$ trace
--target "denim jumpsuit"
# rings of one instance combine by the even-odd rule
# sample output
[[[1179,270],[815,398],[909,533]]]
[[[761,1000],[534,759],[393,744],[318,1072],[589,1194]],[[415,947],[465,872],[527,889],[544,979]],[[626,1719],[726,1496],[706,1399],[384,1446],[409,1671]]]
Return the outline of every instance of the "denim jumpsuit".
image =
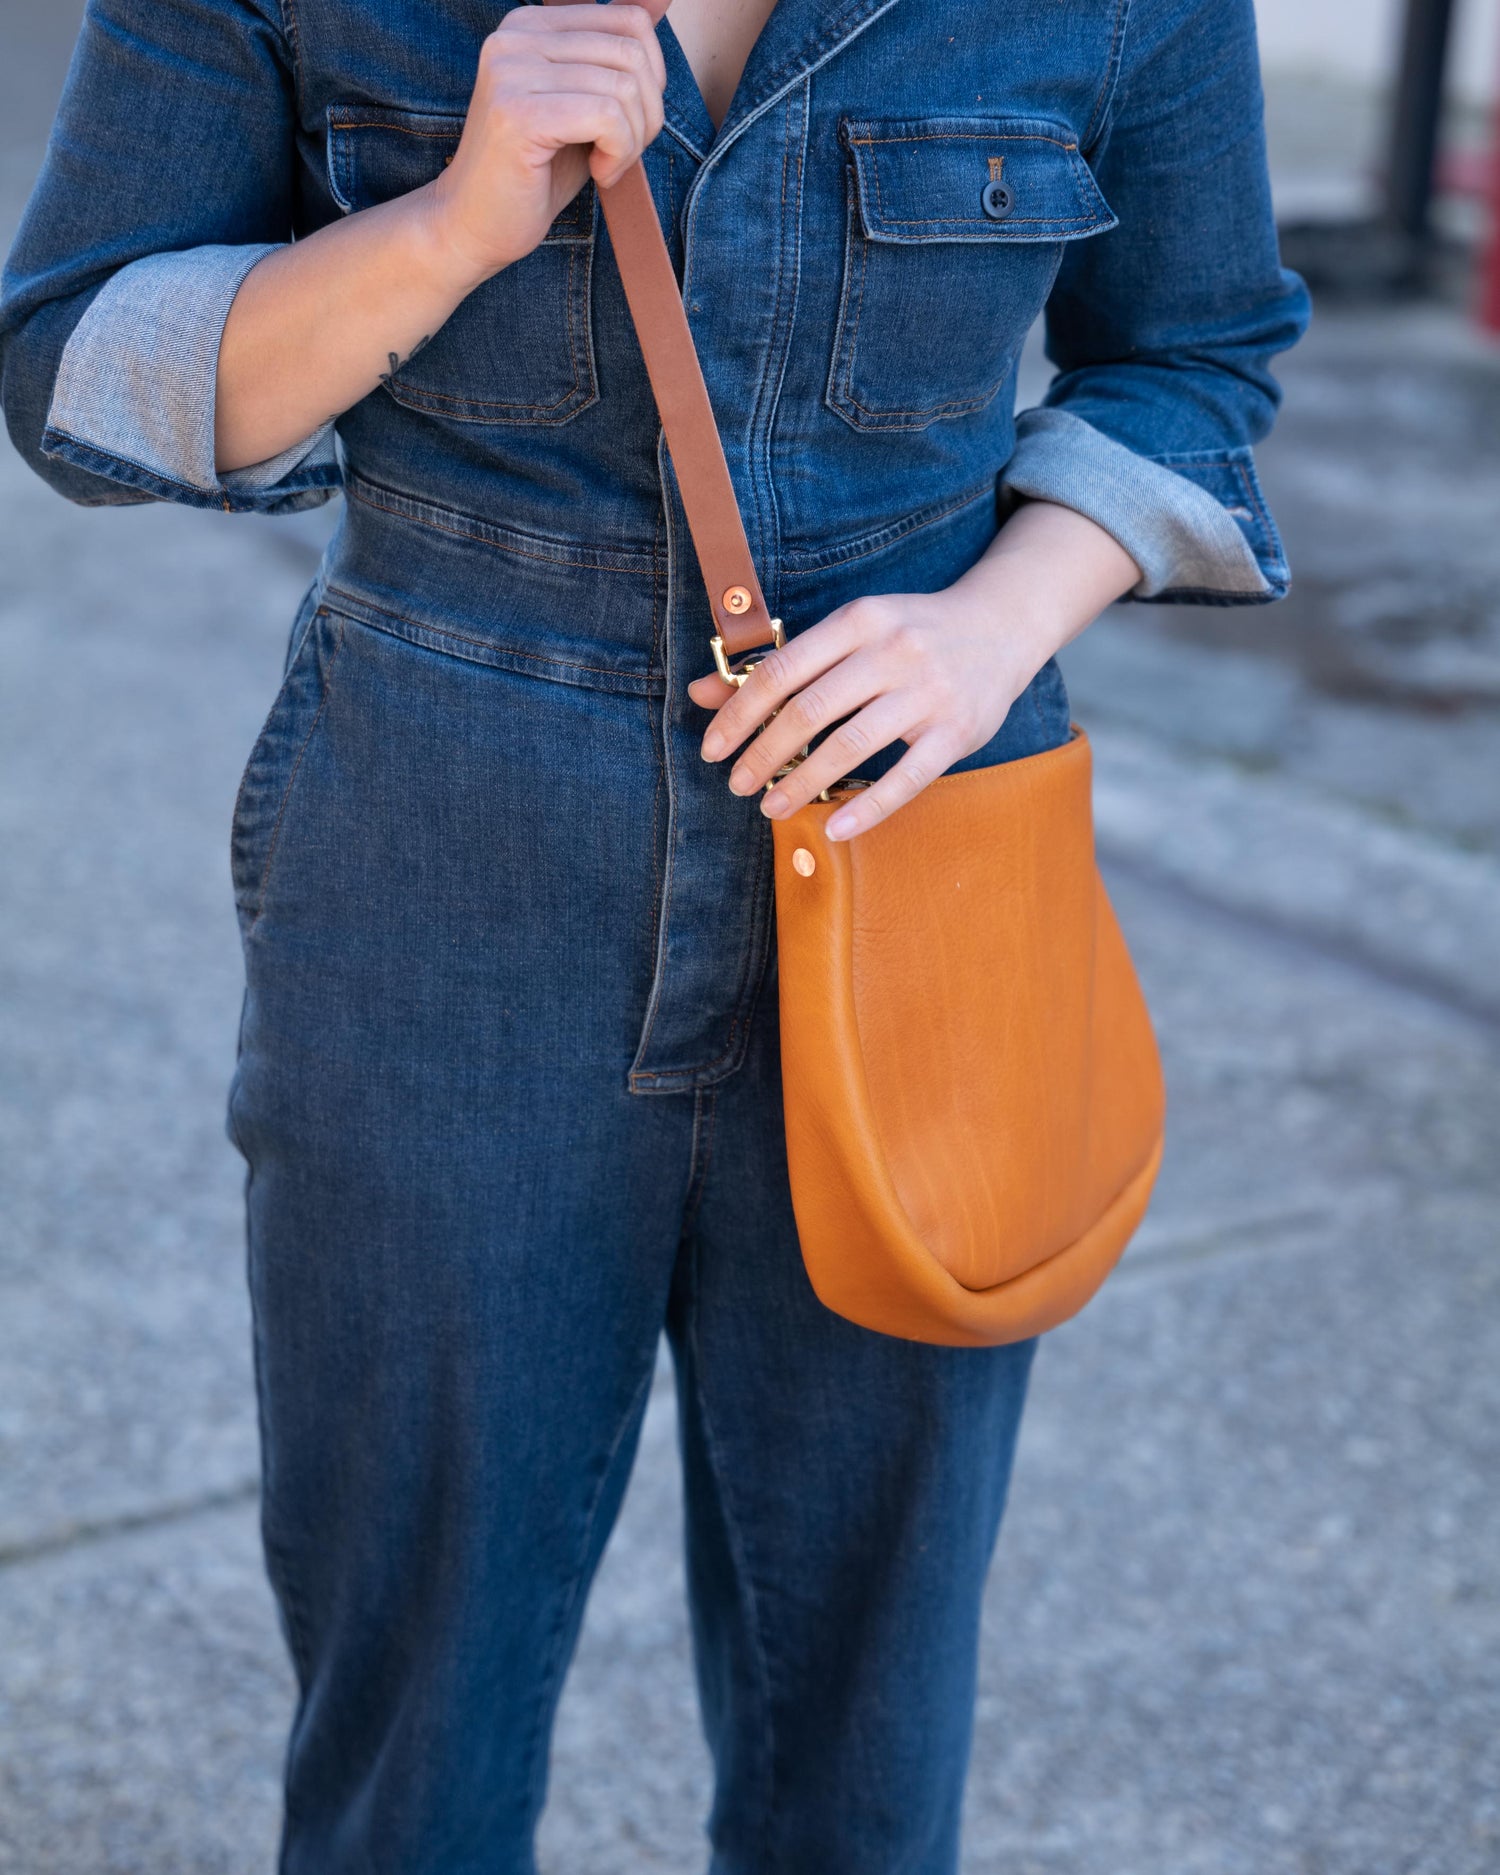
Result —
[[[455,149],[493,0],[92,0],[44,171],[6,272],[0,320],[5,415],[22,454],[66,496],[88,505],[164,499],[236,511],[286,511],[344,493],[342,520],[291,631],[284,681],[246,764],[231,839],[248,986],[228,1125],[246,1160],[266,1556],[301,1691],[286,1762],[284,1875],[528,1875],[558,1692],[630,1466],[663,1329],[677,1367],[696,1672],[717,1779],[709,1830],[714,1875],[947,1875],[956,1868],[983,1584],[1002,1512],[1034,1342],[978,1351],[923,1346],[858,1329],[818,1304],[801,1267],[784,1157],[768,822],[698,754],[705,718],[684,687],[709,668],[707,602],[592,184],[376,392],[275,461],[221,476],[213,466],[214,369],[224,316],[243,275],[270,247],[432,180]],[[1251,461],[1278,403],[1268,363],[1306,323],[1303,284],[1279,266],[1268,197],[1251,0],[778,0],[717,132],[667,22],[665,127],[645,155],[768,602],[795,634],[859,593],[939,590],[976,561],[1015,502],[1045,497],[1092,516],[1135,555],[1141,599],[1252,603],[1281,597],[1288,575]],[[970,766],[1035,753],[1066,736],[1067,699],[1049,662]],[[1018,353],[1040,314],[1057,375],[1042,407],[1013,416]]]

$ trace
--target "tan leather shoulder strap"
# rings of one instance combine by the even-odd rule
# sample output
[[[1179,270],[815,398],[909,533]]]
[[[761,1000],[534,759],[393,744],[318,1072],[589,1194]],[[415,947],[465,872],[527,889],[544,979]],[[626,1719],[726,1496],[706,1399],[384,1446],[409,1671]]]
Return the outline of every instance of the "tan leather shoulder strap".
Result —
[[[773,627],[756,572],[672,263],[644,169],[638,160],[612,187],[597,191],[677,477],[715,623],[726,652],[732,657],[773,642]]]

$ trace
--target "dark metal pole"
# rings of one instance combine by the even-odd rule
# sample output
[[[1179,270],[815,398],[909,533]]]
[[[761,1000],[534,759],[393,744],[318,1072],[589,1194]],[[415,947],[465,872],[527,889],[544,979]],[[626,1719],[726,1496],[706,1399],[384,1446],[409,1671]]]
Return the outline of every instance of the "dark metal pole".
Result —
[[[1407,0],[1393,101],[1394,106],[1385,190],[1386,215],[1390,225],[1418,248],[1428,240],[1445,79],[1454,8],[1453,0]]]

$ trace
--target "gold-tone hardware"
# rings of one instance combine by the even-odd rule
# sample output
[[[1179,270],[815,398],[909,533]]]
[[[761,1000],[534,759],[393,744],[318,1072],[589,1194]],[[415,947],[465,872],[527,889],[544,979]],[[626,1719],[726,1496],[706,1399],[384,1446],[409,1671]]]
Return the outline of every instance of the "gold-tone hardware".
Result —
[[[816,859],[813,853],[808,849],[800,847],[794,850],[792,857],[792,864],[795,871],[800,875],[806,877],[812,875],[816,868]]]
[[[733,615],[737,616],[749,611],[753,603],[752,596],[748,589],[740,585],[732,585],[723,592],[721,601],[726,611]]]
[[[736,687],[742,685],[752,670],[762,659],[764,652],[749,655],[741,659],[738,664],[731,665],[722,637],[716,633],[710,640],[717,670],[723,679]],[[770,621],[773,647],[780,648],[785,645],[785,637],[782,619],[773,617]]]
[[[716,633],[710,640],[717,670],[721,677],[736,688],[742,685],[755,667],[764,657],[765,651],[757,651],[742,657],[738,663],[731,664],[721,636]],[[856,791],[873,785],[869,781],[860,779],[845,779],[819,791],[816,799],[825,803],[832,802],[840,793]],[[801,750],[781,765],[764,785],[767,791],[791,773],[810,755],[810,745],[804,745]],[[783,621],[777,616],[770,620],[773,647],[780,648],[786,643]],[[770,711],[767,721],[780,712]],[[744,591],[732,587],[730,591]]]

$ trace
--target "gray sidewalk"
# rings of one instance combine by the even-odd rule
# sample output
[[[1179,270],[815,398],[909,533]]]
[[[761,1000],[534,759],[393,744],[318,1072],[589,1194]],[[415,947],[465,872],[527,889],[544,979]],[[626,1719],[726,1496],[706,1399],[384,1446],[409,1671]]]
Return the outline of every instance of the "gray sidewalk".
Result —
[[[1446,311],[1326,316],[1285,370],[1290,409],[1263,462],[1299,576],[1296,598],[1270,611],[1119,609],[1070,650],[1067,675],[1098,749],[1100,834],[1118,907],[1146,978],[1169,1065],[1171,1151],[1150,1221],[1098,1302],[1043,1344],[988,1608],[965,1875],[1488,1875],[1500,1865],[1500,945],[1500,360]],[[284,636],[323,521],[273,524],[170,510],[74,511],[0,452],[0,1870],[5,1875],[269,1875],[290,1681],[260,1568],[238,1163],[221,1131],[240,989],[225,849],[237,774],[275,687]],[[546,1875],[687,1875],[702,1868],[707,1781],[686,1649],[670,1381],[664,1372],[565,1697],[543,1844]]]

